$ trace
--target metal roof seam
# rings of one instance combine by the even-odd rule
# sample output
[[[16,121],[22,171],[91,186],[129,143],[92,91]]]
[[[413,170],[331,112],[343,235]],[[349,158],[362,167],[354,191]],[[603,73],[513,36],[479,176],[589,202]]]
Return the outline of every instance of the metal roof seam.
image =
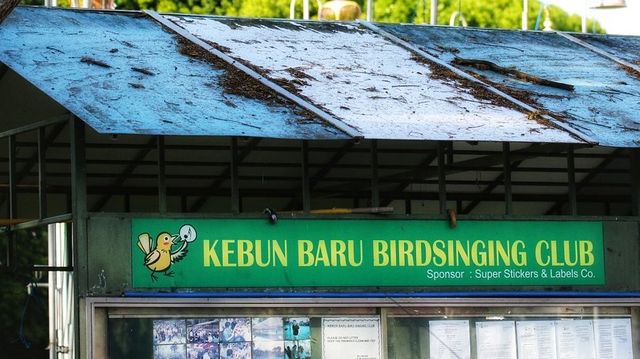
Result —
[[[157,22],[173,31],[175,33],[198,46],[250,76],[278,94],[307,110],[353,138],[362,138],[364,137],[359,131],[343,122],[339,119],[290,92],[248,67],[224,53],[208,44],[204,41],[195,36],[185,29],[174,23],[155,11],[146,10],[143,12]]]
[[[555,33],[560,36],[570,41],[588,49],[625,67],[628,67],[636,71],[640,72],[640,66],[631,63],[617,57],[613,55],[608,52],[588,43],[570,35],[570,34],[557,31]]]
[[[363,21],[358,22],[366,28],[396,44],[414,53],[451,71],[465,79],[481,85],[489,91],[509,101],[525,110],[537,115],[546,120],[557,128],[565,131],[576,137],[580,140],[593,144],[597,144],[598,142],[582,132],[575,129],[559,121],[555,118],[540,112],[541,111],[517,99],[502,91],[451,65],[437,58],[409,43],[388,32],[369,22]]]

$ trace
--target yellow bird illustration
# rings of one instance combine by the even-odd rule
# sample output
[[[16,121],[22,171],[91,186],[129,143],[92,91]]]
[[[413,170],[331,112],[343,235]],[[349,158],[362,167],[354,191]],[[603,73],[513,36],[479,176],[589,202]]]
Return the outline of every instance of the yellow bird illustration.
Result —
[[[180,236],[173,236],[167,232],[163,232],[158,235],[155,242],[155,248],[151,251],[152,239],[148,233],[143,233],[139,235],[137,245],[145,255],[144,264],[151,272],[151,277],[153,281],[157,281],[156,272],[162,272],[167,276],[171,276],[175,273],[169,270],[172,264],[179,261],[184,258],[187,253],[187,241],[183,239],[180,248],[175,251],[171,251],[173,245],[180,241]]]

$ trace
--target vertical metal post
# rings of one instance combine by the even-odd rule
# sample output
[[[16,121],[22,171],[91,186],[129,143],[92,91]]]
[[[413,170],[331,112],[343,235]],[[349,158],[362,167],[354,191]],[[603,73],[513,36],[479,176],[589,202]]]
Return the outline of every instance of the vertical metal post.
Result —
[[[240,200],[239,189],[238,166],[238,142],[237,137],[231,137],[230,152],[231,152],[230,167],[231,197],[231,207],[232,213],[236,214],[240,213]]]
[[[16,187],[17,174],[16,171],[16,135],[12,135],[8,137],[9,165],[9,191],[8,195],[9,197],[8,206],[9,219],[15,219],[17,214],[17,203],[16,196],[17,198]]]
[[[430,24],[433,25],[437,25],[438,9],[438,0],[431,0],[430,17]]]
[[[437,142],[437,151],[438,173],[438,179],[439,201],[439,208],[440,214],[446,214],[447,209],[446,194],[446,180],[445,157],[445,147],[443,142]]]
[[[45,127],[39,127],[37,136],[38,148],[38,175],[39,203],[39,218],[42,219],[47,217],[47,192],[46,169],[46,156],[47,146],[45,136]]]
[[[84,323],[80,319],[80,298],[84,298],[87,292],[88,284],[88,265],[87,261],[88,255],[87,220],[88,216],[87,209],[87,182],[85,140],[85,124],[75,116],[71,116],[69,121],[71,148],[70,146],[72,202],[72,246],[72,265],[74,269],[74,286],[75,290],[74,301],[74,338],[79,338],[75,342],[75,352],[80,353],[80,343],[87,339],[83,329]]]
[[[373,0],[367,0],[367,20],[368,22],[372,22],[374,18],[374,5]]]
[[[16,140],[15,135],[10,135],[8,143],[9,159],[9,182],[8,195],[9,199],[8,204],[8,212],[10,221],[16,218],[17,203],[16,198]],[[16,254],[15,243],[15,234],[11,229],[8,233],[8,248],[6,262],[8,267],[14,267],[15,265]]]
[[[504,179],[505,211],[505,215],[510,215],[513,213],[512,202],[512,194],[511,171],[510,146],[510,143],[504,141],[503,146],[503,175]]]
[[[309,170],[308,141],[302,140],[301,154],[302,184],[302,206],[305,213],[309,212],[311,208],[310,197],[310,187]]]
[[[165,146],[165,140],[164,136],[157,136],[158,166],[158,208],[160,213],[166,213],[167,209],[166,177]]]
[[[379,183],[378,164],[378,149],[376,140],[372,140],[371,143],[371,207],[379,207],[380,205]]]
[[[575,160],[574,151],[573,147],[570,147],[567,152],[567,164],[568,186],[568,193],[569,215],[577,215],[577,195],[576,191],[575,170]]]
[[[631,185],[632,197],[632,215],[636,216],[640,216],[640,149],[630,149]]]

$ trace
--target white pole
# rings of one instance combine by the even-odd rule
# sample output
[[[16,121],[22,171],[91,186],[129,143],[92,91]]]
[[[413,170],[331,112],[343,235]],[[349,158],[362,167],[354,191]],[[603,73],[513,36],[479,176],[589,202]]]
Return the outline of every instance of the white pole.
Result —
[[[528,0],[523,0],[522,22],[522,30],[524,31],[528,30]]]
[[[309,20],[309,0],[303,0],[303,19],[305,20]]]
[[[581,29],[582,33],[586,33],[587,31],[587,16],[588,6],[588,2],[587,0],[583,0],[584,4],[583,8],[582,17],[581,22],[582,20]]]
[[[290,3],[290,19],[295,19],[295,4],[296,0],[291,0]]]
[[[431,0],[430,19],[430,24],[433,25],[437,25],[438,5],[438,0]]]
[[[367,0],[367,20],[368,22],[372,22],[374,17],[373,14],[374,9],[373,4],[373,0]]]

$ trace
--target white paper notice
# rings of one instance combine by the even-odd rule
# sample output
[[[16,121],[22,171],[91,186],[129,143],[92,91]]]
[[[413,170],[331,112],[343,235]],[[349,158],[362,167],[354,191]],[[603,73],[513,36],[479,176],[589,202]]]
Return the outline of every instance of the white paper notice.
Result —
[[[322,359],[381,359],[380,323],[379,318],[322,318]]]
[[[439,321],[429,321],[429,337],[430,359],[470,359],[470,343],[469,320],[441,320]]]
[[[594,331],[595,335],[596,351],[598,359],[633,359],[632,348],[631,325],[630,319],[599,319],[594,321]]]
[[[477,322],[476,327],[477,349],[478,359],[517,359],[517,354],[515,330],[515,325],[513,321],[489,321],[485,322]]]
[[[518,345],[518,359],[556,359],[556,342],[555,325],[554,321],[518,321],[516,324],[516,329]]]
[[[563,359],[596,359],[594,338],[593,323],[591,320],[562,320],[556,322],[557,357]]]

